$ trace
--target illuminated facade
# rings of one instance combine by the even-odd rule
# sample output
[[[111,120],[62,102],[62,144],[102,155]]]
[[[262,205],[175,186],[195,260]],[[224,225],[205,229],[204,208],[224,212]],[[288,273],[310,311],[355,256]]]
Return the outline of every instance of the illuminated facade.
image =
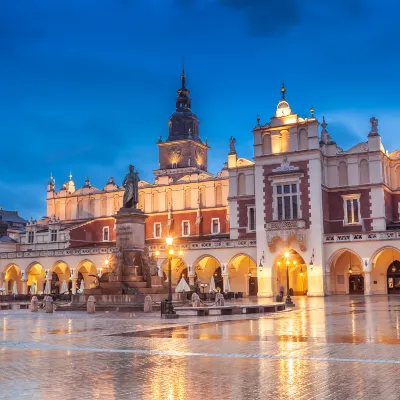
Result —
[[[324,118],[320,125],[311,108],[309,117],[301,118],[291,110],[284,88],[274,116],[263,125],[258,117],[253,131],[254,155],[252,160],[240,158],[235,149],[235,140],[231,138],[229,153],[221,164],[222,170],[215,175],[207,171],[209,144],[200,138],[198,117],[191,112],[191,102],[184,72],[176,103],[176,112],[169,118],[167,139],[158,139],[159,167],[154,172],[154,182],[141,181],[139,185],[139,206],[148,216],[146,223],[146,245],[151,253],[160,252],[159,276],[165,271],[165,237],[174,236],[176,248],[183,250],[183,256],[173,261],[173,280],[175,285],[183,275],[192,285],[196,281],[209,284],[212,276],[222,290],[229,284],[231,291],[252,295],[271,297],[283,289],[286,293],[287,273],[293,294],[315,296],[351,293],[377,294],[396,293],[400,290],[400,151],[389,153],[383,148],[376,118],[371,118],[371,129],[365,141],[345,151],[332,140]],[[57,193],[54,178],[50,179],[47,190],[47,218],[29,223],[12,251],[0,254],[1,278],[9,289],[16,280],[19,292],[26,291],[34,280],[39,291],[45,284],[71,278],[73,289],[76,283],[83,280],[86,288],[90,285],[89,274],[111,272],[115,242],[114,215],[122,205],[123,190],[111,177],[102,190],[92,186],[88,178],[82,188],[76,188],[71,176]]]

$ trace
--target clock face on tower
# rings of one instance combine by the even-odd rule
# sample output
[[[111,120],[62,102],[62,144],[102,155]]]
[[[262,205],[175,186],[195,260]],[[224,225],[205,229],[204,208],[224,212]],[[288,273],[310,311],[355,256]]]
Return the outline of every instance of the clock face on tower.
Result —
[[[176,145],[174,145],[170,147],[168,151],[170,163],[177,163],[179,160],[181,156],[182,151],[180,146]]]

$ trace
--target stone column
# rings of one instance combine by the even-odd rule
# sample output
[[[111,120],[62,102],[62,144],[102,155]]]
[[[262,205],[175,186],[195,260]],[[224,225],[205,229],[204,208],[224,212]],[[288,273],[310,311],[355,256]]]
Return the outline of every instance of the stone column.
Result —
[[[194,285],[195,281],[195,272],[192,266],[193,265],[187,265],[188,271],[189,285],[192,286]]]
[[[371,286],[371,272],[369,271],[365,271],[364,274],[364,295],[372,295]]]
[[[23,285],[23,287],[22,294],[25,294],[26,296],[27,292],[27,281],[25,278],[23,281],[22,279]]]
[[[222,273],[223,282],[223,286],[224,286],[223,290],[225,291],[225,290],[229,276],[229,274],[227,273],[223,274]]]
[[[5,277],[5,273],[0,273],[0,287],[1,289],[4,285],[5,288],[5,283],[4,279]],[[1,292],[0,294],[2,294],[5,292]]]
[[[330,269],[329,265],[325,267],[325,293],[326,295],[330,295],[332,294],[331,290],[331,282]]]
[[[76,293],[76,285],[77,279],[75,278],[71,278],[72,284],[72,294],[75,295]]]
[[[163,277],[163,274],[162,265],[160,264],[157,265],[158,271],[158,276]]]
[[[349,294],[349,278],[351,274],[350,273],[346,273],[345,276],[346,281],[345,282],[345,294]]]

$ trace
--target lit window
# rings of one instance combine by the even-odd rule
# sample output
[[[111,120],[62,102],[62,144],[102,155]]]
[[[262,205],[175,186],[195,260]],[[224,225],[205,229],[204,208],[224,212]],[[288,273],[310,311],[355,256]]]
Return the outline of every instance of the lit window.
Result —
[[[182,236],[190,236],[190,225],[189,221],[182,221]]]
[[[28,234],[28,243],[30,244],[34,243],[34,233],[33,231],[29,231]]]
[[[161,223],[155,223],[154,226],[154,238],[161,238]]]
[[[255,221],[255,207],[249,207],[248,210],[248,231],[254,231],[256,230]]]
[[[103,241],[107,241],[111,240],[109,238],[109,227],[107,226],[108,227],[103,227]]]
[[[212,234],[219,234],[220,232],[220,227],[219,218],[213,218],[212,221],[212,227],[211,225],[212,230]]]
[[[361,220],[360,209],[360,194],[356,194],[358,195],[346,195],[342,196],[342,197],[344,201],[344,223],[347,224],[360,224]]]
[[[298,184],[287,184],[278,185],[276,186],[277,206],[277,220],[293,220],[298,219]]]
[[[51,230],[51,242],[57,242],[58,231],[56,230]]]

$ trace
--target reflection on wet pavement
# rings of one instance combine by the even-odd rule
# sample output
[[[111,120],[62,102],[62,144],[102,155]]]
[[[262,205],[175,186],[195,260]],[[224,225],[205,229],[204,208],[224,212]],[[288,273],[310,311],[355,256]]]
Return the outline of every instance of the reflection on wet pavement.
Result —
[[[400,399],[397,388],[400,384],[400,298],[383,296],[361,297],[338,296],[326,298],[296,298],[297,308],[291,312],[264,316],[184,317],[173,323],[160,320],[158,313],[150,316],[97,313],[92,317],[82,312],[46,314],[33,314],[25,310],[0,311],[0,399],[16,398],[43,399],[196,399],[205,398],[228,399],[386,399]]]

